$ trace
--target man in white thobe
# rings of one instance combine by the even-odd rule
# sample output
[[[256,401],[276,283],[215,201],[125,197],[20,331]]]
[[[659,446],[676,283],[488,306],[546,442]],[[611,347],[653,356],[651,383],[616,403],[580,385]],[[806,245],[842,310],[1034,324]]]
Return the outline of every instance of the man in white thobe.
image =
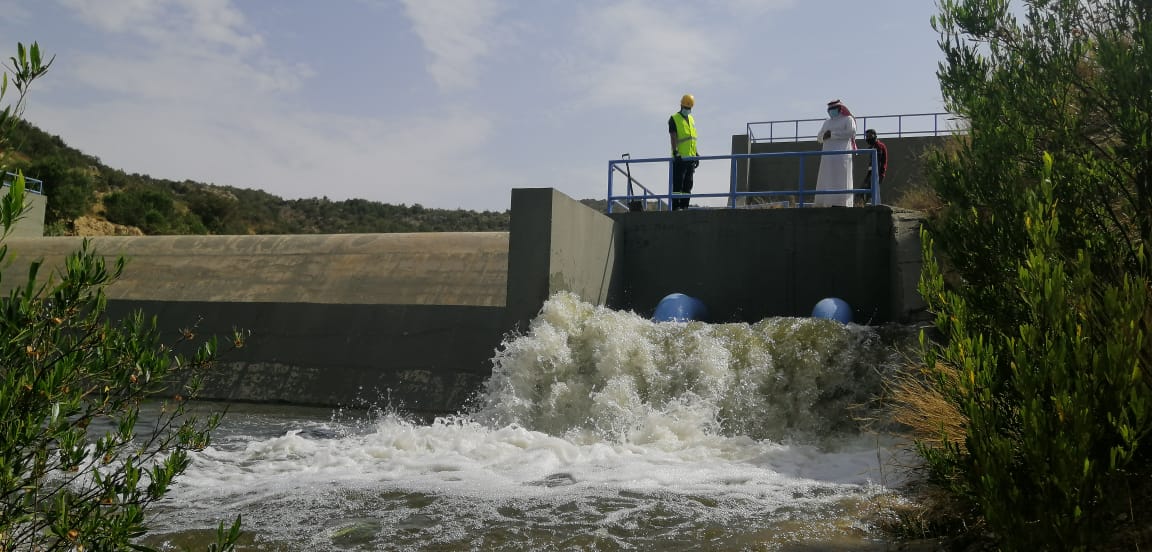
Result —
[[[817,136],[817,142],[823,144],[822,151],[833,151],[856,150],[855,142],[856,126],[854,118],[848,109],[838,99],[828,103],[829,118],[823,124]],[[821,156],[817,182],[817,190],[849,190],[853,188],[852,179],[852,154],[830,154]],[[820,194],[815,196],[814,205],[819,206],[853,206],[854,196],[849,193],[842,194]]]

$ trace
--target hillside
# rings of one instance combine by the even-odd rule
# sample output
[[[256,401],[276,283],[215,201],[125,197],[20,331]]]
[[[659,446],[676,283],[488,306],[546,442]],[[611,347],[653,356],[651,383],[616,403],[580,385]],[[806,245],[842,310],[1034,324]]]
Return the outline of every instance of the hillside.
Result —
[[[195,182],[158,179],[109,167],[95,157],[68,146],[62,139],[23,121],[14,128],[8,150],[0,153],[0,164],[9,170],[21,169],[25,175],[44,181],[47,200],[45,231],[47,235],[143,234],[148,235],[215,234],[219,235],[490,231],[507,231],[509,224],[509,212],[433,209],[418,205],[395,205],[358,199],[338,201],[322,198],[287,200],[263,191]]]

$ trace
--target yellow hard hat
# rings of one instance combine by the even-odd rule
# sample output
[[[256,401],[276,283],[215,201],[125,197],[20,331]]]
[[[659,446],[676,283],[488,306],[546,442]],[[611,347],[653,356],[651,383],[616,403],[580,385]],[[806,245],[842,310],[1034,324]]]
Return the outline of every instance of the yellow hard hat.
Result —
[[[685,94],[681,100],[681,107],[694,108],[694,99],[693,95],[689,94]]]

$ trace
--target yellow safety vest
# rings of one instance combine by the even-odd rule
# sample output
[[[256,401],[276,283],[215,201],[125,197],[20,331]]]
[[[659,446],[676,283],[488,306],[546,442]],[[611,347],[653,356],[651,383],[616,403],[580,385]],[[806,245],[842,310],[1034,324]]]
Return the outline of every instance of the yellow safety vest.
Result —
[[[672,115],[676,127],[677,135],[677,151],[681,157],[694,157],[698,155],[696,146],[697,136],[693,118],[690,114],[686,119],[679,111]]]

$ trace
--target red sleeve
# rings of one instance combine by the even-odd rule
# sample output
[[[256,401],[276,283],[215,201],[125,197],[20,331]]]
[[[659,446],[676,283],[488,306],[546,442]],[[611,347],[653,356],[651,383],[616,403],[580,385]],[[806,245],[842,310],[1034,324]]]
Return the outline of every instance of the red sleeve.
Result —
[[[880,176],[884,176],[886,174],[887,164],[887,150],[886,145],[878,141],[878,153],[879,172]]]

